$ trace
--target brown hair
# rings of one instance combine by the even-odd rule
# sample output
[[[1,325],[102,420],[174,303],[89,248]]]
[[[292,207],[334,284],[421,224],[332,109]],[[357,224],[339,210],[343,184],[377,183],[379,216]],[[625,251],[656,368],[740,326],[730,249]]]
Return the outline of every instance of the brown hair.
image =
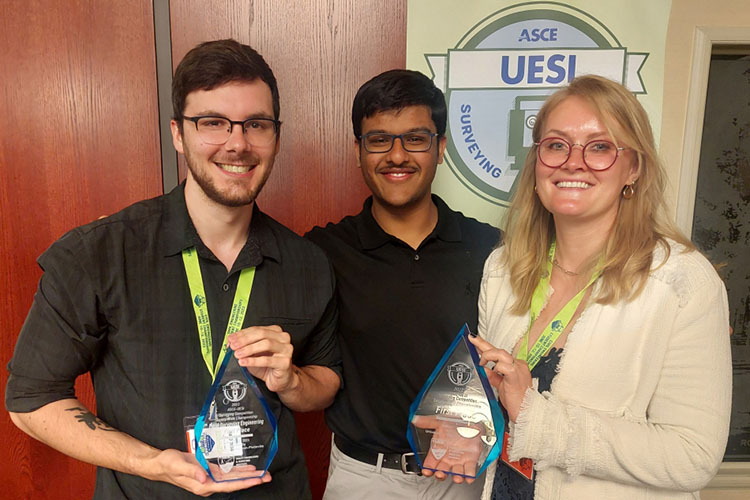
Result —
[[[272,71],[261,55],[250,46],[241,44],[232,38],[201,43],[189,51],[178,65],[172,83],[173,119],[181,125],[187,95],[196,90],[210,90],[218,86],[235,81],[252,81],[259,79],[269,85],[272,95],[274,119],[279,120],[280,107],[277,83]]]

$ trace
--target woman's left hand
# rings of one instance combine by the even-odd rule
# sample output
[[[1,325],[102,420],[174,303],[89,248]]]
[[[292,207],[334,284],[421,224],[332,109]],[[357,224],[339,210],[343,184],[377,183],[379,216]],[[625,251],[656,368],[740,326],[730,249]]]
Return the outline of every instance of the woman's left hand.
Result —
[[[491,370],[486,370],[489,381],[497,390],[500,401],[506,410],[511,421],[515,422],[519,413],[523,399],[527,389],[532,386],[532,378],[528,366],[525,362],[515,358],[505,350],[496,348],[491,344],[480,338],[470,336],[469,339],[481,355],[480,365],[485,367],[491,361],[495,363]]]

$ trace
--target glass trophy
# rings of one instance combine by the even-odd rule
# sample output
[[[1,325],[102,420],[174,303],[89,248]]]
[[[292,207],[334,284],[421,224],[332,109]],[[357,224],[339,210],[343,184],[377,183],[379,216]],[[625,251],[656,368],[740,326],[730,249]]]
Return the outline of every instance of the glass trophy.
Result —
[[[505,424],[499,405],[488,381],[484,368],[479,365],[479,356],[474,346],[468,341],[469,327],[465,324],[428,379],[410,408],[407,438],[421,468],[469,478],[474,478],[481,474],[487,466],[499,456]]]
[[[239,365],[231,349],[227,349],[226,353],[196,422],[194,430],[196,458],[214,481],[226,481],[262,477],[270,465],[277,451],[277,422],[265,399],[249,372]]]

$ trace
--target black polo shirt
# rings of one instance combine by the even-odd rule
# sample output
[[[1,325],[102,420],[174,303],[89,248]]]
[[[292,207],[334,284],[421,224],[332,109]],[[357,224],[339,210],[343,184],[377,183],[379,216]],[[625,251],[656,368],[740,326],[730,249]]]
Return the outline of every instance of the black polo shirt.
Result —
[[[409,406],[465,322],[476,332],[477,318],[477,302],[484,261],[500,237],[500,230],[452,211],[439,197],[432,195],[438,210],[438,222],[431,234],[414,250],[407,244],[383,231],[371,215],[372,199],[368,198],[360,214],[347,217],[337,224],[314,228],[305,236],[325,250],[334,266],[339,304],[339,330],[345,382],[334,403],[326,412],[326,419],[333,432],[374,452],[401,453],[410,451],[406,436]]]
[[[6,408],[13,412],[28,412],[54,401],[73,397],[76,376],[90,371],[97,400],[97,415],[112,426],[159,449],[187,450],[182,417],[198,415],[212,382],[202,358],[195,318],[181,255],[183,249],[196,246],[202,272],[213,336],[214,360],[218,357],[241,269],[257,266],[244,326],[278,324],[292,336],[295,365],[322,365],[341,370],[335,335],[336,315],[333,272],[323,252],[254,208],[248,239],[230,273],[200,240],[186,210],[183,185],[167,195],[138,203],[116,214],[68,232],[37,259],[44,273],[8,368],[10,373],[6,390]],[[229,495],[216,495],[211,498],[266,499],[310,498],[309,483],[292,413],[261,381],[257,382],[278,420],[279,451],[270,468],[273,482]],[[101,468],[97,470],[95,499],[181,499],[197,497],[175,486]]]

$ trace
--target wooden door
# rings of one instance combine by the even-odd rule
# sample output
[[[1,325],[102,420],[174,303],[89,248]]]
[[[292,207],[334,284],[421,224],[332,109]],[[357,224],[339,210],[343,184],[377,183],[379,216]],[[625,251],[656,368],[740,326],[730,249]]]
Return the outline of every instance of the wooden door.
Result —
[[[132,202],[161,194],[161,181],[152,10],[150,0],[119,2],[56,2],[40,0],[5,0],[0,17],[0,139],[0,282],[4,288],[0,305],[0,350],[2,362],[0,381],[4,389],[8,374],[4,367],[11,355],[19,331],[31,304],[41,272],[34,259],[69,229],[120,209]],[[4,411],[0,417],[0,431],[4,444],[0,449],[0,497],[18,499],[74,499],[91,498],[95,468],[54,451],[17,430]],[[93,408],[93,396],[89,376],[79,378],[78,390],[82,400]]]
[[[171,7],[172,50],[175,65],[190,48],[203,41],[222,38],[233,38],[252,46],[262,54],[274,72],[279,84],[282,127],[281,148],[272,174],[258,199],[259,206],[270,215],[300,234],[311,228],[359,211],[368,193],[355,162],[351,118],[351,108],[354,95],[361,84],[385,70],[406,67],[406,1],[354,0],[315,0],[311,1],[279,0],[212,2],[209,9],[203,0],[172,0]],[[306,457],[314,498],[320,498],[324,489],[330,450],[330,433],[324,423],[322,412],[297,415],[298,431]],[[184,163],[179,178],[184,178]]]

